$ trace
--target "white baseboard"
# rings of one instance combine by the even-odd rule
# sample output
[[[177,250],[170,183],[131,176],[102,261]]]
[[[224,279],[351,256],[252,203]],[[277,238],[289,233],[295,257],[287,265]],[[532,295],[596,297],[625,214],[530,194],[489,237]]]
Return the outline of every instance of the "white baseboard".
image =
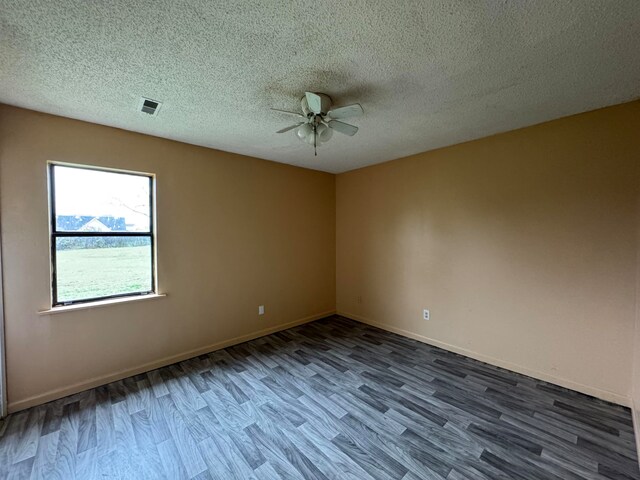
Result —
[[[102,385],[125,378],[169,365],[198,356],[251,340],[313,321],[335,314],[335,311],[327,311],[290,322],[254,332],[167,357],[131,368],[96,377],[20,400],[9,403],[8,408],[10,414],[22,410]]]
[[[509,370],[592,396],[627,407],[631,407],[631,398],[616,393],[582,384],[566,379],[558,377],[526,367],[469,350],[465,348],[443,342],[412,332],[389,325],[373,321],[359,315],[338,311],[337,314],[353,320],[358,321],[388,331],[434,346],[469,357],[473,358],[480,361]]]

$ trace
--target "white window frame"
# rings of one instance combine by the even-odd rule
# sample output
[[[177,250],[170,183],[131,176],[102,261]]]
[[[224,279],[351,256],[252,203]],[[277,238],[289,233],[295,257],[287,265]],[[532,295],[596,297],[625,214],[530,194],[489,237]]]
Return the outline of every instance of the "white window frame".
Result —
[[[47,165],[48,187],[49,236],[50,244],[50,276],[51,284],[50,295],[52,309],[94,304],[100,304],[110,300],[123,300],[150,295],[157,295],[158,290],[157,271],[157,243],[156,220],[156,179],[155,174],[151,173],[110,168],[106,167],[53,161],[48,161]],[[57,231],[55,205],[54,169],[56,166],[130,175],[135,175],[148,178],[150,183],[149,189],[150,213],[150,225],[149,232],[105,232],[97,234],[93,234],[86,232],[73,232]],[[64,236],[130,236],[134,237],[145,236],[150,237],[151,249],[151,290],[143,292],[135,292],[68,301],[59,301],[57,297],[56,256],[56,238]]]

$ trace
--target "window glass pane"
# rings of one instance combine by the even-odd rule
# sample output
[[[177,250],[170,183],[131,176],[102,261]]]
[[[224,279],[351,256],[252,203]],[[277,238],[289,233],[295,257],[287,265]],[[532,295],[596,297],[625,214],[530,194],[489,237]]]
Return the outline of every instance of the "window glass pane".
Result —
[[[123,237],[102,236],[98,237],[56,237],[56,263],[57,299],[58,303],[131,293],[148,292],[152,290],[152,269],[151,238],[146,236],[129,236]]]
[[[78,231],[101,232],[117,231],[150,232],[150,179],[146,176],[126,174],[54,165],[54,182],[56,225],[57,231]]]

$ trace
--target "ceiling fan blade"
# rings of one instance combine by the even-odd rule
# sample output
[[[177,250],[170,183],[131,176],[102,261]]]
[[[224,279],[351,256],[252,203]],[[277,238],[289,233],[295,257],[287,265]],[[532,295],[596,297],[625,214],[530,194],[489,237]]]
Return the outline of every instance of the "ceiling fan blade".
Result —
[[[342,122],[336,120],[332,120],[328,122],[328,126],[341,133],[347,135],[352,136],[356,134],[358,130],[358,127]]]
[[[305,94],[308,106],[311,111],[316,114],[320,114],[322,106],[322,100],[320,96],[312,92],[305,92]]]
[[[286,114],[291,115],[302,118],[306,118],[305,116],[300,113],[292,112],[278,109],[272,108],[271,109],[272,111],[276,111],[277,112]]]
[[[332,118],[337,119],[353,117],[360,116],[364,113],[363,109],[360,104],[354,104],[336,108],[328,112],[327,115]]]
[[[291,130],[296,128],[304,124],[306,122],[301,122],[294,125],[289,126],[278,131],[275,133],[284,133]]]

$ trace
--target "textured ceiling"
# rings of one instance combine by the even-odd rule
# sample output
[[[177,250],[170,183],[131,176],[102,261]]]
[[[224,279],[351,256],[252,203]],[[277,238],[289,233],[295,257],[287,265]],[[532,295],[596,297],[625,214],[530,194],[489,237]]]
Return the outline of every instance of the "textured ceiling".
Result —
[[[640,0],[608,0],[326,1],[268,0],[213,1],[209,0],[16,1],[0,0],[0,102],[248,155],[331,172],[340,172],[640,97]],[[298,141],[293,132],[277,135],[275,131],[292,123],[289,117],[270,111],[270,107],[296,110],[304,90],[329,93],[336,104],[361,103],[366,115],[352,121],[361,128],[354,138],[337,134],[313,156],[313,148]],[[150,117],[137,111],[141,95],[164,102],[157,117]]]

